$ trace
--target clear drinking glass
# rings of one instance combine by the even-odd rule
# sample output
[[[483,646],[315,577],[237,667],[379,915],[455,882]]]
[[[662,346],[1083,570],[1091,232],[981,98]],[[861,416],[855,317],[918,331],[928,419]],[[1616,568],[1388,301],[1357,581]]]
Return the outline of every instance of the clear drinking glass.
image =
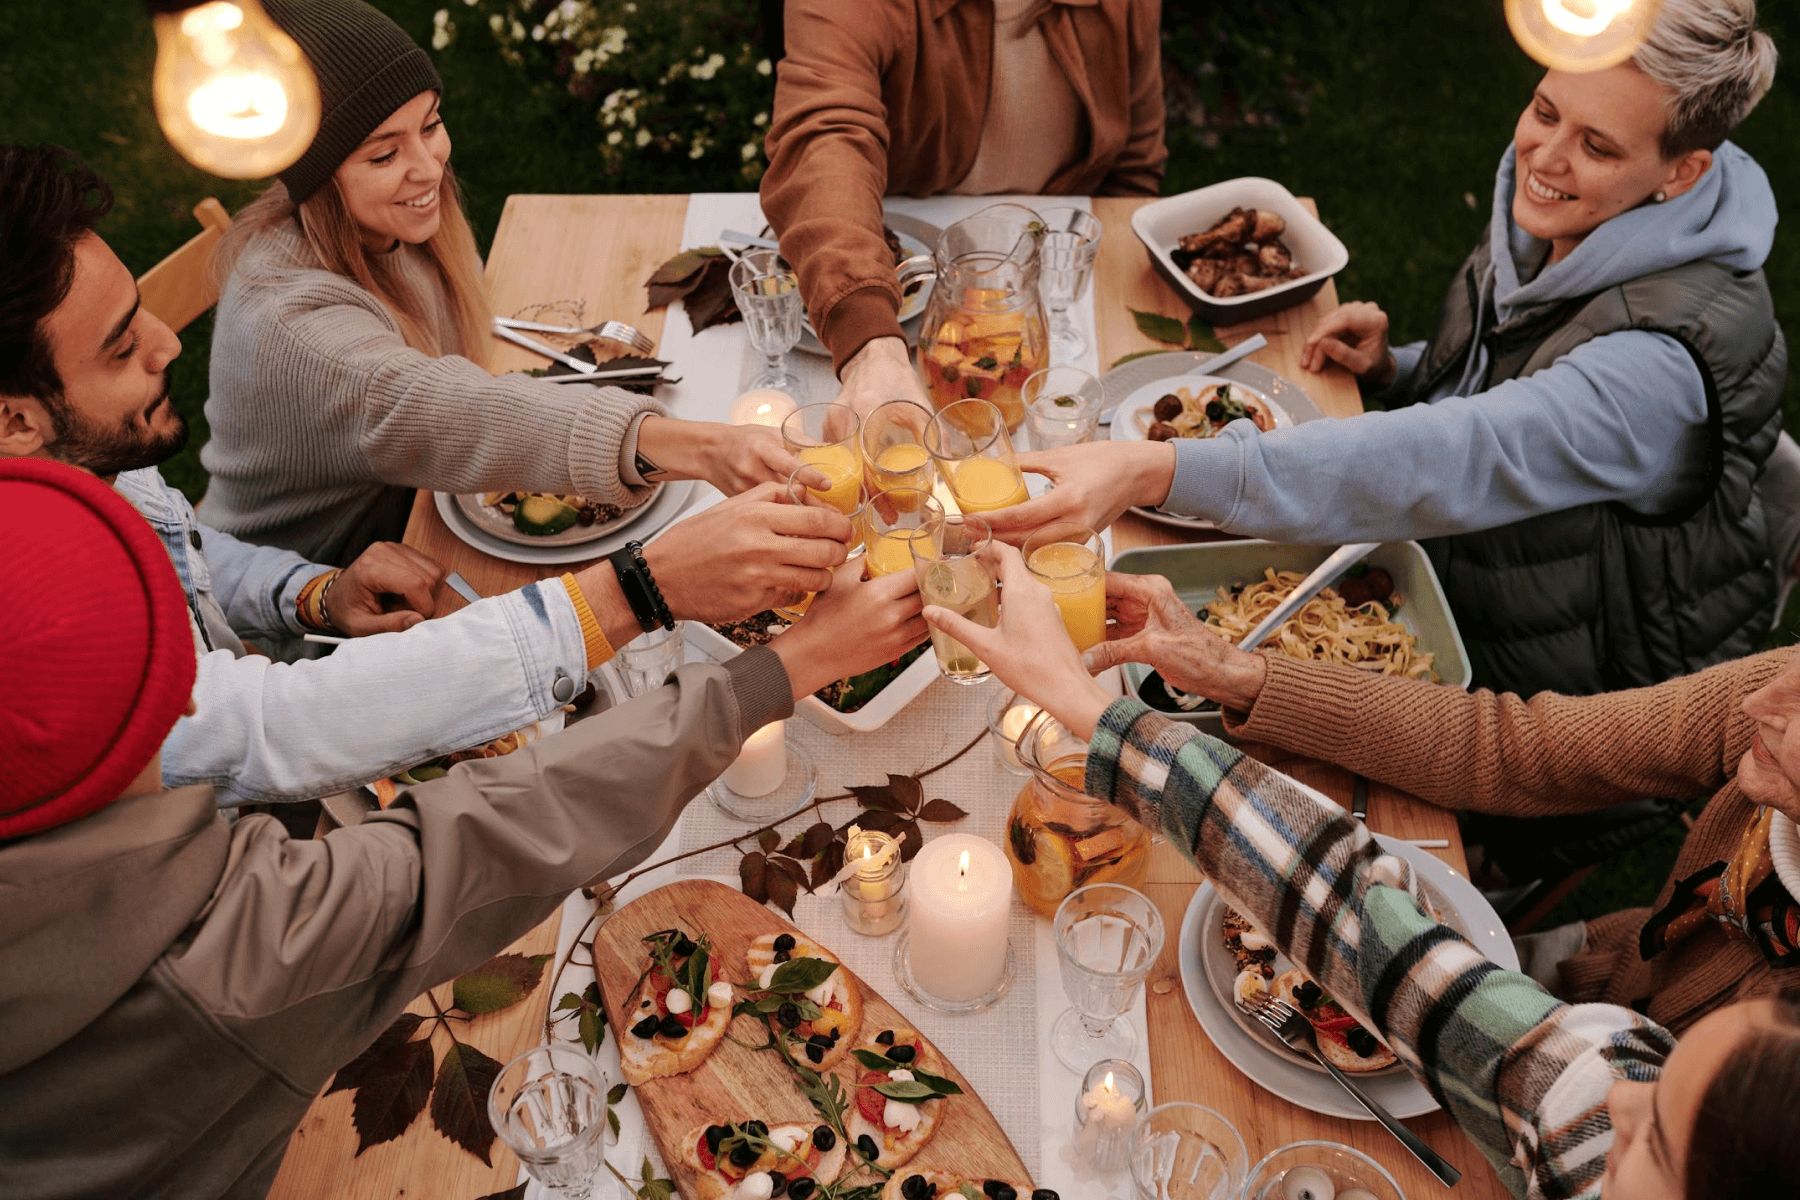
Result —
[[[616,1189],[603,1183],[596,1189],[596,1176],[610,1179],[603,1166],[607,1123],[607,1079],[591,1056],[575,1046],[541,1045],[524,1052],[501,1069],[488,1096],[488,1116],[497,1135],[514,1152],[530,1176],[558,1196],[574,1200],[616,1195]]]
[[[940,605],[984,627],[993,628],[998,624],[999,605],[994,576],[978,556],[991,540],[991,528],[979,516],[956,514],[945,517],[940,542],[935,548],[928,539],[915,539],[909,543],[924,605]],[[973,684],[989,678],[990,671],[970,649],[958,640],[934,628],[930,635],[941,673],[959,684]]]
[[[862,420],[861,443],[870,493],[899,488],[932,490],[937,474],[925,445],[925,433],[934,415],[923,406],[908,400],[893,400],[877,406]]]
[[[1318,1197],[1329,1194],[1322,1185],[1328,1184],[1338,1196],[1357,1188],[1378,1200],[1406,1200],[1403,1192],[1391,1175],[1374,1159],[1348,1146],[1328,1141],[1301,1141],[1273,1150],[1250,1171],[1244,1190],[1245,1200],[1281,1200],[1309,1193]]]
[[[1233,1125],[1213,1109],[1187,1102],[1171,1102],[1154,1107],[1140,1117],[1136,1129],[1131,1171],[1140,1200],[1237,1200],[1246,1172],[1248,1160],[1244,1141]]]
[[[1030,574],[1049,588],[1076,649],[1083,651],[1106,640],[1105,558],[1100,537],[1092,528],[1069,522],[1053,522],[1035,531],[1024,543],[1021,552]]]
[[[1072,207],[1051,207],[1038,209],[1047,229],[1039,245],[1039,288],[1045,306],[1049,311],[1050,362],[1070,362],[1086,353],[1088,346],[1085,335],[1069,314],[1069,308],[1083,297],[1090,282],[1103,228],[1102,223],[1088,211]]]
[[[961,510],[970,513],[991,511],[1024,503],[1029,496],[1004,419],[996,406],[986,400],[964,400],[946,406],[935,415],[926,435],[926,446]]]
[[[827,493],[812,489],[801,477],[810,474],[813,465],[804,463],[787,478],[786,497],[788,503],[804,506],[808,504],[835,507],[827,501]],[[792,598],[771,607],[774,613],[795,622],[807,612],[816,592],[790,593]],[[854,557],[864,552],[861,532],[860,509],[850,514],[855,530],[852,543],[847,547],[847,557]]]
[[[660,688],[685,659],[684,623],[678,620],[672,630],[658,628],[639,635],[620,649],[615,660],[615,667],[628,697],[636,697]]]
[[[861,423],[854,410],[847,405],[834,402],[803,405],[784,420],[781,429],[784,444],[805,465],[817,468],[830,481],[827,489],[812,488],[813,494],[847,516],[853,515],[861,505],[863,497],[863,472],[860,436]]]
[[[1103,405],[1104,389],[1100,381],[1081,369],[1066,365],[1049,367],[1026,379],[1022,389],[1027,423],[1034,449],[1043,450],[1089,442],[1094,439]]]
[[[944,513],[942,506],[930,492],[912,488],[897,488],[874,494],[859,511],[855,520],[865,548],[865,568],[869,579],[914,569],[910,545],[917,538],[934,544],[940,542]]]
[[[800,339],[804,309],[796,273],[775,250],[747,250],[731,268],[728,278],[752,345],[766,357],[766,364],[745,390],[768,388],[803,397],[804,383],[787,365],[786,354]]]
[[[1092,884],[1070,892],[1058,907],[1052,924],[1064,991],[1074,1006],[1057,1017],[1051,1030],[1051,1047],[1063,1064],[1080,1073],[1102,1058],[1131,1058],[1137,1037],[1130,1023],[1116,1020],[1128,1009],[1137,990],[1152,969],[1164,943],[1164,925],[1158,907],[1139,891],[1117,883]]]

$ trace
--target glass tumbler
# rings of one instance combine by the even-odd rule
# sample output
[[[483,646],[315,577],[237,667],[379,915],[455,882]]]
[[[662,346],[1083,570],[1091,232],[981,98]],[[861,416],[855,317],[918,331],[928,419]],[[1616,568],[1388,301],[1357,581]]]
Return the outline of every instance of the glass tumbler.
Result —
[[[1056,910],[1053,926],[1064,992],[1073,1005],[1054,1021],[1049,1042],[1058,1059],[1071,1069],[1081,1073],[1103,1058],[1130,1059],[1136,1047],[1136,1034],[1129,1022],[1119,1021],[1155,963],[1164,943],[1164,925],[1158,907],[1140,891],[1119,884],[1101,883],[1078,888],[1067,895]]]
[[[1089,286],[1103,229],[1102,223],[1089,212],[1075,207],[1059,206],[1038,209],[1047,229],[1039,246],[1039,290],[1049,316],[1050,361],[1066,363],[1083,356],[1089,348],[1086,337],[1070,315],[1069,309],[1081,299]]]
[[[1049,588],[1069,636],[1080,652],[1106,640],[1105,554],[1099,535],[1089,527],[1069,522],[1053,522],[1035,531],[1025,541],[1020,552],[1032,576]]]
[[[930,492],[911,488],[898,488],[875,493],[859,510],[855,520],[865,548],[865,572],[870,579],[913,570],[911,543],[918,538],[936,544],[941,538],[941,530],[945,515],[942,506]]]
[[[636,697],[660,688],[685,660],[684,622],[676,621],[673,629],[658,628],[639,635],[620,649],[615,660],[615,667],[627,696]]]
[[[530,1176],[558,1196],[574,1200],[616,1195],[616,1188],[605,1183],[604,1153],[607,1133],[607,1080],[596,1062],[579,1047],[543,1044],[524,1052],[500,1069],[488,1096],[488,1116],[497,1135],[518,1158]],[[596,1187],[596,1176],[602,1176],[601,1186]]]
[[[925,444],[925,435],[933,414],[923,406],[909,400],[892,400],[875,407],[862,421],[861,442],[870,493],[905,487],[930,492],[936,480],[936,472]]]
[[[1077,367],[1051,366],[1034,374],[1025,381],[1022,390],[1026,413],[1026,423],[1033,448],[1043,450],[1089,442],[1095,438],[1104,401],[1104,386],[1091,375]]]
[[[992,511],[1024,503],[1030,498],[1024,480],[1016,462],[1013,445],[1000,410],[986,400],[965,400],[948,405],[936,414],[926,434],[926,445],[961,511],[972,513]]]
[[[863,501],[863,469],[860,442],[861,422],[854,410],[845,404],[833,402],[802,405],[783,421],[781,431],[784,444],[804,465],[815,468],[827,478],[828,486],[822,489],[809,484],[813,494],[846,516],[853,516]]]
[[[1406,1200],[1403,1192],[1391,1175],[1373,1158],[1348,1146],[1328,1141],[1301,1141],[1273,1150],[1250,1171],[1244,1190],[1245,1200],[1289,1200],[1308,1197],[1347,1196],[1358,1191],[1371,1200]]]
[[[999,603],[995,579],[987,566],[978,556],[991,540],[991,530],[986,521],[977,516],[958,514],[944,517],[937,545],[924,537],[909,541],[923,604],[942,606],[983,627],[994,628],[999,620]],[[976,684],[992,674],[968,646],[934,627],[929,633],[941,673],[958,684]]]
[[[1244,1141],[1232,1124],[1214,1110],[1185,1101],[1160,1104],[1142,1115],[1137,1125],[1130,1169],[1140,1200],[1236,1200],[1245,1177],[1248,1160]]]
[[[743,252],[727,276],[752,345],[766,357],[764,368],[749,382],[747,390],[770,388],[794,396],[804,396],[804,382],[787,366],[786,353],[800,340],[804,308],[796,274],[775,250],[757,249]]]

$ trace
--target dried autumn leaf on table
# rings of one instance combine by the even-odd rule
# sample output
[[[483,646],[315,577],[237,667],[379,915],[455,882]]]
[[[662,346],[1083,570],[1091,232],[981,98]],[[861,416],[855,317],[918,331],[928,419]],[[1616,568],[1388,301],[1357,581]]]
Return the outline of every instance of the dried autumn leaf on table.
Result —
[[[822,853],[831,842],[835,832],[829,822],[819,821],[807,828],[801,836],[798,857],[811,859]]]
[[[464,1043],[455,1043],[446,1053],[440,1066],[431,1100],[431,1120],[440,1132],[490,1166],[490,1150],[496,1136],[488,1118],[487,1099],[502,1064],[474,1047]]]
[[[527,1181],[505,1191],[492,1193],[478,1198],[476,1200],[525,1200],[525,1196],[531,1180]]]
[[[715,325],[737,322],[742,319],[729,283],[729,267],[720,260],[719,264],[709,265],[702,273],[699,284],[684,298],[683,303],[693,330],[698,332]]]
[[[326,1094],[359,1087],[376,1067],[399,1045],[409,1041],[425,1019],[419,1014],[407,1012],[401,1014],[368,1048],[339,1070],[326,1090]]]
[[[646,283],[649,309],[662,307],[677,300],[683,300],[693,329],[698,332],[713,325],[742,320],[729,285],[730,262],[717,247],[702,247],[684,251],[662,264]]]
[[[877,785],[850,786],[848,790],[868,808],[897,812],[914,813],[918,811],[923,799],[922,785],[917,778],[889,773],[885,784]]]
[[[371,1064],[354,1092],[352,1117],[359,1139],[357,1156],[371,1147],[399,1138],[424,1108],[433,1084],[433,1052],[429,1039],[396,1044],[382,1059]]]
[[[772,828],[764,828],[758,835],[758,845],[765,854],[773,854],[780,844],[779,834]]]
[[[504,1009],[523,1000],[537,987],[549,955],[524,956],[517,954],[500,954],[457,978],[452,989],[455,1007],[473,1015],[483,1015]]]
[[[766,857],[761,851],[754,851],[745,855],[739,866],[741,889],[745,895],[760,903],[766,903],[769,898],[766,882]]]
[[[969,814],[947,800],[926,800],[924,807],[919,809],[919,821],[933,821],[941,825],[946,825],[953,821],[960,821]]]
[[[765,881],[769,899],[791,919],[799,890],[799,885],[786,866],[793,860],[778,859],[769,861],[771,869],[766,872]]]

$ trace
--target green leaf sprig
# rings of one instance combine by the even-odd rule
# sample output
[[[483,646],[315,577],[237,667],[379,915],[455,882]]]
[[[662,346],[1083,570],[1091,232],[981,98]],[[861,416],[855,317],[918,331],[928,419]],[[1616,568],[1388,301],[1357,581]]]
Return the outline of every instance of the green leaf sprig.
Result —
[[[867,1069],[890,1073],[896,1070],[906,1070],[914,1077],[910,1080],[888,1081],[873,1085],[876,1092],[888,1098],[917,1105],[928,1100],[962,1094],[962,1089],[955,1082],[922,1070],[910,1063],[901,1063],[874,1052],[857,1048],[851,1054]]]
[[[1211,326],[1200,319],[1198,315],[1192,316],[1184,323],[1181,319],[1156,313],[1130,309],[1138,330],[1146,336],[1174,347],[1196,351],[1221,352],[1227,348],[1216,336]],[[1114,360],[1113,366],[1164,351],[1151,350],[1131,353]]]

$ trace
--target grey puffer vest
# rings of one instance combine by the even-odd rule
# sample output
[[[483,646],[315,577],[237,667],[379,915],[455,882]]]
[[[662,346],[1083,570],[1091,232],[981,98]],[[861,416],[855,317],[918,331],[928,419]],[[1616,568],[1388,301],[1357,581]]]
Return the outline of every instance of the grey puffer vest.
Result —
[[[1580,695],[1655,683],[1757,650],[1772,618],[1778,575],[1767,554],[1764,516],[1754,485],[1779,433],[1787,354],[1764,276],[1698,260],[1583,297],[1541,305],[1494,325],[1490,305],[1481,330],[1472,328],[1480,290],[1490,268],[1490,245],[1484,237],[1449,290],[1438,327],[1400,404],[1418,403],[1461,368],[1477,334],[1488,351],[1488,370],[1474,392],[1538,372],[1592,338],[1633,328],[1662,333],[1679,341],[1695,360],[1706,387],[1708,471],[1700,492],[1677,510],[1649,517],[1616,503],[1584,505],[1491,529],[1425,541],[1472,660],[1475,685],[1527,695],[1543,690]]]

